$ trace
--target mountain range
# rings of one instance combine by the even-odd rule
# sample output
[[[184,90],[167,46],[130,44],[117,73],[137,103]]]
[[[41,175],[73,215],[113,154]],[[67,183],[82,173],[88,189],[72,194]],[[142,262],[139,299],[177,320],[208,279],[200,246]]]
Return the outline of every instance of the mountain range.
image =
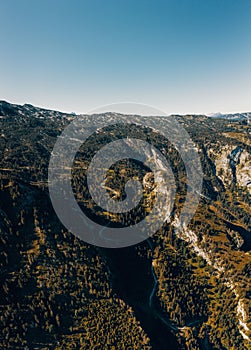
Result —
[[[174,148],[164,139],[151,130],[135,125],[122,129],[102,129],[80,148],[72,169],[72,183],[75,196],[84,211],[92,218],[102,223],[121,224],[121,217],[99,210],[88,196],[86,184],[86,170],[95,150],[115,139],[136,135],[146,140],[150,140],[170,162],[176,181],[180,182],[171,221],[167,223],[149,239],[135,246],[117,249],[102,248],[87,244],[76,237],[63,226],[57,217],[51,203],[48,188],[48,167],[50,156],[56,141],[67,125],[75,119],[77,115],[44,109],[27,104],[21,106],[0,101],[0,293],[1,297],[0,348],[5,349],[157,349],[201,349],[238,350],[251,349],[251,254],[251,140],[250,113],[203,115],[179,115],[163,117],[171,121],[174,116],[186,130],[196,146],[201,162],[203,174],[203,186],[198,207],[190,223],[179,230],[179,214],[186,192],[183,164]],[[150,177],[150,170],[132,162],[121,162],[112,167],[107,186],[123,200],[123,184],[132,176],[136,176],[145,183]],[[109,112],[97,115],[83,115],[83,121],[98,118],[118,123],[123,117],[130,121],[130,116]],[[146,215],[154,198],[154,190],[149,189],[136,216]]]

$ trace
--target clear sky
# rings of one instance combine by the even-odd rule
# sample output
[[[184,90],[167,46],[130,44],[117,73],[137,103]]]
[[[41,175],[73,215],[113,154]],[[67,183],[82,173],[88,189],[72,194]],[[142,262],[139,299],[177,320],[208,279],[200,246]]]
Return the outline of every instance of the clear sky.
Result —
[[[168,113],[197,113],[251,111],[251,0],[10,0],[0,0],[0,99],[15,103],[29,103],[39,106],[70,112],[84,113],[101,105],[125,101],[149,104],[161,109]]]

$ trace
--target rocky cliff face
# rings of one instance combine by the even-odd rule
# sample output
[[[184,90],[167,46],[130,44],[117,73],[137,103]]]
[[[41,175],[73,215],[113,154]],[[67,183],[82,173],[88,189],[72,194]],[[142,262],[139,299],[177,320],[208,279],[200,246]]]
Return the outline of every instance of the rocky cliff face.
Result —
[[[216,171],[216,175],[222,182],[226,188],[230,188],[232,184],[233,185],[237,185],[245,191],[246,190],[251,194],[251,155],[248,150],[244,149],[239,146],[233,144],[231,145],[226,145],[222,144],[218,150],[212,149],[212,148],[208,150],[209,157],[211,158],[215,165]]]

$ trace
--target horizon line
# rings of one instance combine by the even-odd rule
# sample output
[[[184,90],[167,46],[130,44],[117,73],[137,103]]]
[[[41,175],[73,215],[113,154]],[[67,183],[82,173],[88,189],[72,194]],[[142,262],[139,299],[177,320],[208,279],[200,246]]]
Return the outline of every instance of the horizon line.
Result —
[[[64,114],[74,115],[78,116],[83,115],[92,115],[106,113],[104,114],[111,113],[116,113],[126,115],[131,115],[154,116],[191,116],[189,115],[198,116],[205,116],[210,117],[224,115],[247,114],[251,113],[250,111],[245,111],[225,112],[221,111],[213,112],[204,112],[200,113],[196,112],[176,113],[175,112],[169,113],[165,113],[163,110],[164,114],[140,114],[136,112],[131,112],[129,113],[116,110],[110,110],[99,112],[95,112],[95,109],[99,109],[104,107],[106,106],[110,106],[115,105],[121,103],[133,103],[131,102],[121,102],[108,104],[100,107],[100,106],[93,109],[93,112],[90,111],[86,112],[81,112],[69,111],[61,110],[60,107],[42,106],[37,105],[30,102],[10,102],[6,100],[0,100],[0,103],[7,103],[11,105],[18,106],[22,106],[29,105],[33,107],[50,111],[58,112]],[[138,103],[139,105],[143,105],[142,103]]]

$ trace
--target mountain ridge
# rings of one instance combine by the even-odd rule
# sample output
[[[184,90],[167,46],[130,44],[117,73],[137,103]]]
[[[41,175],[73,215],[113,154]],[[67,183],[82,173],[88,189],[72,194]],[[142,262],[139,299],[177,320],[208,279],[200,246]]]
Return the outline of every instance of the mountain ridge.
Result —
[[[69,113],[70,112],[64,112],[48,108],[40,107],[35,106],[29,103],[22,104],[15,104],[4,100],[0,100],[0,113],[7,113],[7,112],[3,112],[6,108],[8,112],[8,109],[13,109],[13,111],[21,111],[22,109],[28,112],[35,112],[33,111],[39,112],[40,110],[41,114],[48,113],[48,114],[52,113],[53,115],[56,114],[60,116],[73,116],[71,117],[84,115],[101,114],[113,114],[129,115],[126,113],[120,113],[108,111],[103,113],[78,113],[73,112]],[[219,113],[190,114],[192,113],[186,114],[172,114],[166,115],[167,117],[172,116],[182,117],[189,116],[204,116],[210,118],[214,118],[234,120],[251,119],[251,112],[245,112],[227,113],[223,113],[217,112]],[[135,114],[129,113],[133,116]]]

